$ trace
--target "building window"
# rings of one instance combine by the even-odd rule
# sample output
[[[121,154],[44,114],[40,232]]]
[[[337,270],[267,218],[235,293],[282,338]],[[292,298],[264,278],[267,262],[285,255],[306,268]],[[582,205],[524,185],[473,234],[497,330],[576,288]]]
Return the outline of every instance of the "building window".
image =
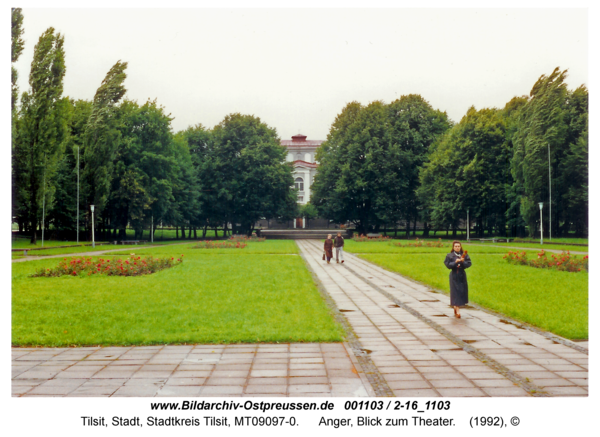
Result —
[[[303,196],[299,196],[298,199],[299,202],[302,202],[303,200]]]
[[[301,178],[296,178],[295,181],[295,188],[299,191],[304,191],[304,186],[303,179]]]

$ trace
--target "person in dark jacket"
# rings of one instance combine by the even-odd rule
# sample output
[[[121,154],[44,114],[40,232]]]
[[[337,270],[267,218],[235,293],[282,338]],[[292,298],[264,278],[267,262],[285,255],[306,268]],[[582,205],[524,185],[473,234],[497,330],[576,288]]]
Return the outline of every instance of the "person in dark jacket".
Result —
[[[331,239],[332,235],[328,234],[326,241],[325,239],[324,248],[325,254],[327,261],[328,265],[333,257],[333,252],[332,254],[333,246],[333,240]]]
[[[340,263],[339,262],[341,258],[341,263],[344,263],[343,254],[343,252],[344,240],[341,234],[341,232],[338,232],[337,235],[334,240],[334,246],[336,253],[336,263]]]
[[[450,286],[450,305],[454,307],[455,318],[461,318],[459,307],[468,304],[468,284],[465,269],[471,267],[472,264],[469,255],[463,253],[462,244],[458,241],[454,241],[451,252],[447,254],[444,263],[448,269],[452,269],[449,276]]]

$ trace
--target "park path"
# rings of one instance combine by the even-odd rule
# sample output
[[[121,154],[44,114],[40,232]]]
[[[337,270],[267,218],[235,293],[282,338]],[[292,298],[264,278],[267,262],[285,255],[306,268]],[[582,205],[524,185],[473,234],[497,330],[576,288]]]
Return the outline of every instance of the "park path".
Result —
[[[298,244],[307,263],[337,307],[337,311],[344,314],[353,332],[349,342],[357,357],[361,357],[363,366],[370,368],[371,382],[377,394],[409,397],[422,396],[588,396],[588,352],[586,347],[511,320],[503,316],[472,306],[461,310],[462,319],[455,319],[446,295],[438,293],[426,286],[384,269],[346,252],[344,264],[326,264],[322,259],[322,242],[301,239]]]
[[[51,255],[27,256],[21,258],[13,259],[12,262],[22,262],[45,259],[58,258],[72,257],[85,256],[98,256],[103,255],[109,253],[121,251],[130,251],[138,249],[145,249],[153,247],[161,247],[165,245],[141,245],[136,247],[120,248],[122,249],[117,248],[95,251],[84,252],[78,253],[70,253]],[[173,245],[180,244],[190,244],[188,243],[173,243]]]

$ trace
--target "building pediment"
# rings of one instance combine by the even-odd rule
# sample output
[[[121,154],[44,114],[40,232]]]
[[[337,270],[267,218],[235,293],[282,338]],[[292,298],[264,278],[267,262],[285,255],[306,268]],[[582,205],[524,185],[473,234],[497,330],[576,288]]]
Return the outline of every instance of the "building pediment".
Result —
[[[319,166],[315,163],[312,163],[300,160],[295,160],[297,161],[293,161],[293,167],[296,168],[300,167],[303,168],[313,169],[318,167]]]

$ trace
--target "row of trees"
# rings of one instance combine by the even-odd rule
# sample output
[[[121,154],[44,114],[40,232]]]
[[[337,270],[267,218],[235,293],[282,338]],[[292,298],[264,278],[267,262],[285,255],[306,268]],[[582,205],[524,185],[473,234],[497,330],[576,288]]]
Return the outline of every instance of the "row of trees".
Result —
[[[538,201],[547,204],[552,187],[552,235],[559,236],[575,230],[578,236],[588,234],[588,92],[584,85],[571,92],[565,85],[566,71],[555,70],[550,76],[541,76],[527,96],[513,98],[503,109],[470,109],[457,125],[419,95],[406,95],[388,105],[378,101],[365,106],[352,101],[337,117],[316,158],[320,164],[313,186],[311,203],[298,210],[291,169],[275,130],[253,116],[231,114],[211,130],[199,125],[174,134],[171,129],[171,117],[153,100],[142,105],[124,98],[127,63],[119,61],[108,72],[92,100],[75,100],[62,96],[65,71],[64,37],[49,27],[36,44],[29,79],[30,88],[18,100],[17,73],[12,67],[12,183],[13,215],[21,230],[31,234],[33,243],[40,227],[76,233],[78,220],[88,231],[93,226],[100,231],[100,238],[124,238],[126,227],[133,227],[138,239],[144,230],[161,224],[175,226],[184,238],[231,223],[233,232],[250,233],[259,218],[287,220],[301,214],[309,219],[319,216],[341,223],[352,221],[361,233],[405,223],[407,234],[423,222],[426,236],[430,229],[457,229],[469,213],[478,233],[533,235],[539,227]],[[12,9],[12,63],[16,62],[24,47],[22,10]],[[95,205],[95,224],[90,223],[89,205]]]
[[[276,131],[254,116],[231,114],[212,129],[205,129],[201,124],[173,135],[170,116],[153,100],[142,105],[124,98],[127,63],[119,61],[110,69],[92,100],[75,100],[62,96],[65,70],[64,37],[50,27],[40,38],[35,48],[29,81],[30,89],[22,95],[20,105],[16,101],[17,93],[13,82],[13,134],[12,157],[13,187],[13,216],[22,231],[32,234],[32,242],[36,242],[36,230],[42,227],[75,234],[78,221],[89,231],[93,225],[101,239],[124,238],[127,226],[135,228],[135,237],[140,238],[144,229],[155,229],[160,223],[181,229],[183,238],[197,237],[197,230],[232,225],[234,232],[250,233],[256,221],[262,218],[289,218],[297,214],[296,193],[293,189],[292,166],[285,162],[286,150],[281,146]],[[22,17],[20,9],[13,9],[13,62],[18,58],[14,47],[22,49]],[[95,205],[94,223],[91,223],[90,205]]]
[[[588,225],[588,91],[584,85],[571,92],[565,85],[566,72],[557,68],[550,76],[543,75],[535,84],[529,96],[515,97],[502,109],[469,109],[460,122],[454,125],[444,113],[433,109],[420,95],[407,95],[387,105],[377,101],[365,106],[353,101],[338,115],[317,157],[321,164],[313,186],[313,202],[322,216],[338,222],[349,220],[362,232],[404,222],[408,234],[412,222],[413,234],[417,221],[424,223],[425,235],[432,229],[455,229],[467,220],[467,210],[478,234],[488,233],[533,236],[539,227],[539,202],[544,202],[546,209],[544,229],[548,231],[550,186],[552,190],[552,234],[557,237],[573,231],[579,236],[587,235]]]

